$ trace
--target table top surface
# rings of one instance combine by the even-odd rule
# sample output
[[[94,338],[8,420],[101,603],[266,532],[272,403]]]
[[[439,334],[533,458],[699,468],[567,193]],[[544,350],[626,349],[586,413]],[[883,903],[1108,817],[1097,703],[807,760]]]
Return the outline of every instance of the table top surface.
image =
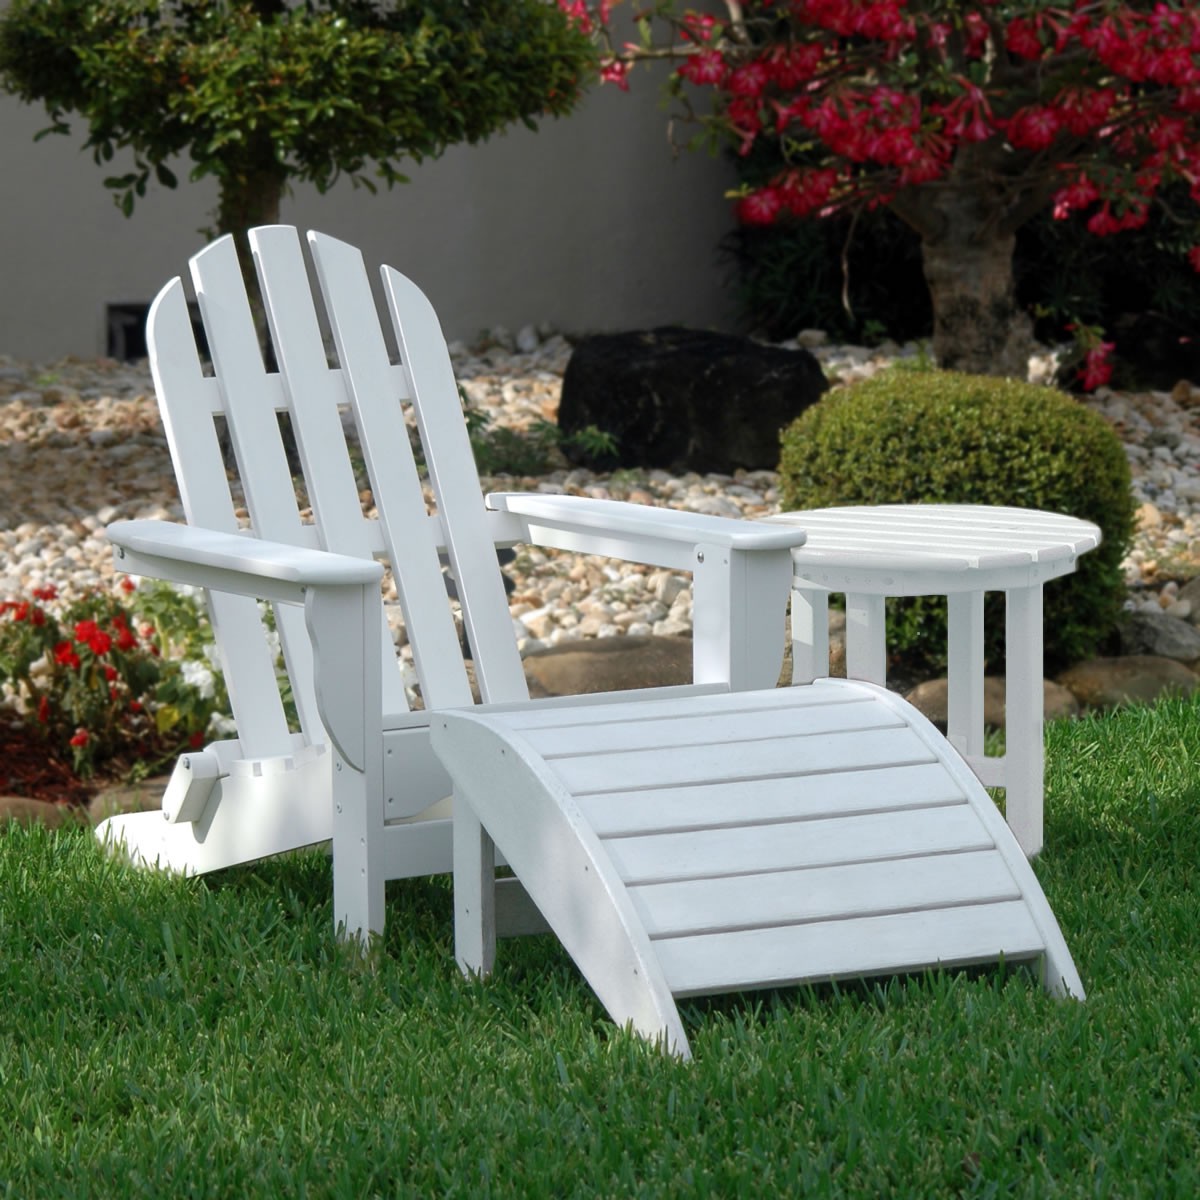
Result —
[[[1031,509],[975,505],[908,504],[904,505],[854,506],[786,512],[768,519],[801,525],[807,532],[807,543],[792,550],[796,567],[860,568],[869,567],[894,571],[941,570],[954,572],[999,570],[1033,564],[1065,564],[1100,544],[1102,534],[1096,524],[1073,517]]]

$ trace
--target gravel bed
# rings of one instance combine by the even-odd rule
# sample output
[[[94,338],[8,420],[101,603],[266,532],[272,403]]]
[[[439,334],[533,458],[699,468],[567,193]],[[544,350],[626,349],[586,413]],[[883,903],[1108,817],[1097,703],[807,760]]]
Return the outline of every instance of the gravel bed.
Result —
[[[53,583],[66,598],[115,582],[111,553],[101,531],[116,518],[183,518],[146,365],[72,359],[37,365],[0,355],[0,599],[27,595],[31,588]],[[1136,543],[1125,563],[1131,606],[1178,611],[1178,581],[1200,572],[1200,389],[1181,381],[1172,392],[1117,393],[1104,388],[1087,401],[1119,431],[1129,456],[1140,515]],[[582,637],[689,633],[691,628],[691,591],[687,577],[638,565],[592,560],[560,552],[527,550],[506,569],[515,583],[510,607],[524,652]],[[497,423],[519,428],[555,416],[570,344],[551,330],[526,327],[514,336],[499,328],[477,345],[451,344],[456,373],[470,402]],[[486,477],[485,490],[537,490],[648,503],[731,517],[758,517],[779,511],[778,477],[771,471],[675,476],[660,470],[598,474],[565,467],[535,478]],[[841,347],[828,345],[817,331],[806,331],[796,340],[816,353],[830,377],[847,383],[919,352],[917,346]],[[388,607],[402,643],[395,604]]]

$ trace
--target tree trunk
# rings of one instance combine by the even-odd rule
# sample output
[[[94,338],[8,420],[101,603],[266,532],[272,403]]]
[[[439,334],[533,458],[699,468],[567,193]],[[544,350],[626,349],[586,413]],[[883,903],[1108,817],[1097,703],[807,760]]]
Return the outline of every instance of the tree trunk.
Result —
[[[986,143],[960,147],[949,175],[942,181],[905,190],[893,198],[891,208],[921,236],[924,272],[934,311],[933,355],[941,368],[1025,379],[1030,355],[1035,348],[1030,317],[1016,305],[1013,272],[1015,231],[1043,207],[1049,195],[1043,182],[1022,179],[999,137]]]
[[[941,236],[922,238],[923,267],[934,311],[933,355],[939,366],[949,369],[1023,379],[1027,376],[1029,356],[1035,348],[1030,317],[1015,302],[1013,267],[1015,234],[994,232],[969,211],[951,216]]]
[[[248,230],[257,226],[279,223],[280,206],[287,178],[275,161],[271,148],[267,146],[256,156],[260,165],[249,166],[235,165],[221,176],[217,219],[218,233],[234,235],[242,272],[261,346],[268,346],[266,318],[248,241]]]

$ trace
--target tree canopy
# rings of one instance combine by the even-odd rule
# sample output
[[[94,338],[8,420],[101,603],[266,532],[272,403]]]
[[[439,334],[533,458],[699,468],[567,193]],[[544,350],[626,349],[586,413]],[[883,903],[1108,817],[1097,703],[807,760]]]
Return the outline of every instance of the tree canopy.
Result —
[[[290,181],[305,181],[324,192],[342,176],[369,187],[403,181],[400,164],[437,156],[453,143],[474,143],[510,124],[571,110],[595,72],[595,49],[554,5],[532,0],[260,0],[14,0],[0,16],[0,83],[23,100],[44,103],[52,121],[47,132],[68,133],[74,116],[81,118],[96,162],[109,163],[121,149],[132,151],[133,169],[105,179],[128,215],[153,174],[166,187],[177,183],[170,163],[181,155],[191,160],[191,178],[217,177],[222,195],[217,227],[226,232],[272,217],[283,189]]]

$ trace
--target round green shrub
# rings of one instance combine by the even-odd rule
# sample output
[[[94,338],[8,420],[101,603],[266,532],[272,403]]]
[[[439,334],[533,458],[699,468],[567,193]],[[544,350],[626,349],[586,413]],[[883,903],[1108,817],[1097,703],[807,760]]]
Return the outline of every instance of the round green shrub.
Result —
[[[1075,574],[1050,582],[1045,591],[1045,649],[1047,669],[1054,670],[1096,653],[1114,630],[1124,596],[1120,564],[1130,545],[1134,515],[1129,467],[1120,440],[1102,418],[1063,392],[1015,381],[950,372],[895,368],[826,395],[783,432],[780,476],[782,508],[801,509],[842,505],[928,502],[1003,505],[1059,512],[1095,522],[1104,533],[1101,546],[1081,557]],[[917,670],[944,668],[946,659],[945,598],[920,597],[888,600],[889,647],[905,665]],[[991,670],[1003,669],[1003,597],[997,594],[987,597],[985,654]]]

